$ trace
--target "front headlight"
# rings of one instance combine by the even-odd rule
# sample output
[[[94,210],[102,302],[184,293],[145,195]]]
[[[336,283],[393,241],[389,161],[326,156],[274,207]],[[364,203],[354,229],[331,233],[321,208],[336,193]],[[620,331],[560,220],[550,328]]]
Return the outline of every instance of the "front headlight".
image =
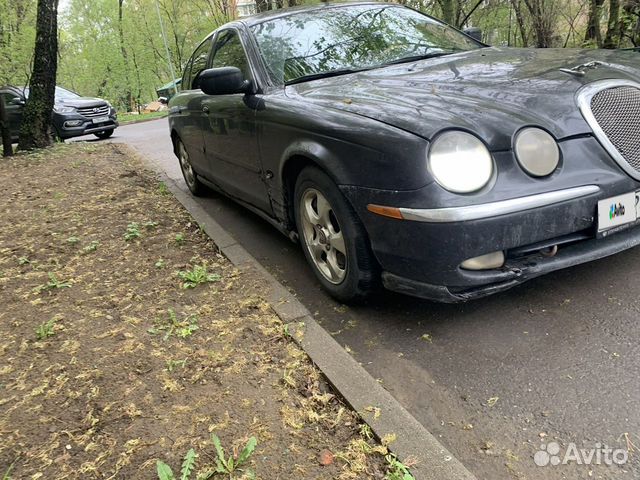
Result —
[[[560,158],[560,154],[558,146],[554,138],[547,132],[539,128],[524,128],[515,135],[514,148],[516,157],[522,168],[530,175],[536,177],[541,177],[549,175],[557,168]]]
[[[54,112],[59,113],[70,113],[75,111],[75,108],[67,106],[59,105],[54,105],[54,109],[53,107]]]
[[[471,134],[461,131],[447,131],[436,137],[430,147],[428,160],[429,168],[436,181],[444,188],[454,193],[467,193],[476,191],[482,188],[491,180],[493,173],[493,161],[490,153],[481,140]]]

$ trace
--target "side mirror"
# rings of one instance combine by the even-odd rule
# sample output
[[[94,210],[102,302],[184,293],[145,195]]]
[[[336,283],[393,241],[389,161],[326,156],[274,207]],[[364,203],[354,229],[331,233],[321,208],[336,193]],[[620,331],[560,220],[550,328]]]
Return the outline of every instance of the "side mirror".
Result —
[[[22,99],[18,97],[14,97],[9,103],[9,105],[19,106],[23,106],[26,104],[25,100]]]
[[[250,81],[245,80],[241,71],[235,67],[219,67],[205,70],[201,72],[198,78],[199,85],[202,91],[209,95],[221,95],[243,93],[249,93],[250,89]]]
[[[482,42],[482,29],[477,27],[471,27],[463,30],[463,32],[467,35],[480,42]]]
[[[159,97],[158,100],[158,102],[164,105],[166,105],[168,104],[168,100],[167,97]]]

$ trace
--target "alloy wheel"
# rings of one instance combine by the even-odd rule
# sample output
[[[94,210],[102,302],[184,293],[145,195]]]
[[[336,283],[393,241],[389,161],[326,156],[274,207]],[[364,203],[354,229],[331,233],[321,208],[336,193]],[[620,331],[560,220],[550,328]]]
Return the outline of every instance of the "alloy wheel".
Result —
[[[347,252],[343,233],[335,213],[325,196],[315,188],[308,188],[302,195],[300,205],[300,217],[302,221],[302,233],[306,247],[316,267],[326,280],[334,284],[340,284],[346,276],[348,263]]]
[[[180,140],[178,143],[178,156],[182,172],[186,182],[191,189],[195,188],[196,183],[196,179],[195,174],[191,165],[188,154],[183,144]]]

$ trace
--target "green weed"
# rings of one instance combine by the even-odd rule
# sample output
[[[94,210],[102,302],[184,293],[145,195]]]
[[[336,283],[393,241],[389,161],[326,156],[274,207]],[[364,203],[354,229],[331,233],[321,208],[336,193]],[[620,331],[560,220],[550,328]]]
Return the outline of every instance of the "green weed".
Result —
[[[394,454],[389,454],[384,457],[388,464],[388,470],[384,480],[416,480],[411,474],[406,466],[401,462],[397,458]]]
[[[184,339],[192,335],[195,331],[199,329],[197,317],[193,314],[185,316],[182,320],[178,319],[177,315],[173,309],[168,309],[168,314],[167,318],[157,321],[155,326],[149,329],[147,333],[156,334],[165,333],[163,340],[168,340],[172,334]]]
[[[257,445],[257,441],[255,437],[250,437],[246,445],[237,457],[237,458],[231,455],[227,458],[218,436],[212,432],[211,437],[217,454],[216,463],[216,468],[213,474],[217,473],[229,475],[229,478],[233,478],[234,473],[243,471],[242,467],[249,459],[253,453]],[[251,478],[255,478],[254,473],[247,469],[246,474]]]
[[[179,367],[183,369],[185,368],[186,364],[186,359],[180,360],[173,360],[171,359],[166,362],[167,371],[171,373],[176,369]]]
[[[18,260],[19,265],[26,265],[31,263],[31,261],[26,257],[20,257]]]
[[[185,238],[184,234],[180,233],[179,233],[175,235],[175,242],[179,245],[180,245],[184,244],[185,240]]]
[[[83,252],[86,253],[90,253],[96,251],[98,247],[100,244],[99,242],[94,240],[95,241],[91,241],[88,245],[83,248]]]
[[[166,266],[166,262],[162,259],[160,259],[154,264],[157,269],[161,269],[165,267]]]
[[[75,236],[71,236],[66,239],[66,242],[72,245],[74,245],[80,242],[80,238]]]
[[[177,272],[179,277],[183,281],[182,288],[187,289],[194,288],[203,283],[216,282],[220,281],[221,279],[220,275],[215,273],[209,273],[207,269],[206,265],[194,265],[192,270],[182,271]]]
[[[161,181],[158,184],[158,193],[161,195],[165,196],[170,195],[170,191],[167,186],[165,182]]]
[[[139,224],[135,222],[131,222],[133,223],[129,223],[125,232],[124,237],[125,241],[130,241],[135,239],[141,237],[141,233],[139,229]]]
[[[56,318],[49,319],[50,320],[39,325],[36,330],[36,336],[38,341],[44,340],[54,335],[55,335],[55,326]]]
[[[152,229],[156,228],[159,224],[158,222],[154,221],[148,221],[144,223],[143,226],[148,229]]]
[[[193,449],[189,449],[183,460],[181,471],[180,480],[189,480],[196,467],[196,461],[198,456]],[[161,461],[157,461],[156,466],[158,477],[159,480],[177,480],[171,468],[165,463]],[[198,476],[198,480],[202,478],[210,478],[206,477]]]
[[[71,288],[71,284],[67,282],[63,282],[58,280],[57,276],[53,273],[49,272],[48,274],[49,280],[46,284],[41,285],[35,288],[35,291],[39,293],[40,292],[54,289]]]

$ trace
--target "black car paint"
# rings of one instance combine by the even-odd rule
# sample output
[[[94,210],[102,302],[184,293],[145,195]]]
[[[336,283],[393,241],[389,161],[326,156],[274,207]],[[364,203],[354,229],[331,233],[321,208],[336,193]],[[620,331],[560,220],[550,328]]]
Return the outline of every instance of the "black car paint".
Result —
[[[92,119],[83,116],[76,112],[69,112],[63,113],[52,111],[52,124],[57,136],[62,139],[66,139],[93,133],[98,133],[108,130],[112,130],[118,127],[117,115],[116,111],[113,107],[109,107],[109,121],[99,124],[94,124]],[[22,117],[22,113],[27,100],[23,88],[9,86],[0,88],[0,94],[7,93],[17,96],[22,102],[18,104],[11,104],[7,105],[7,109],[9,118],[9,124],[12,140],[17,141]],[[56,99],[55,105],[77,108],[98,108],[107,106],[109,103],[102,99],[86,97],[80,97],[76,98],[60,100]],[[64,122],[76,120],[83,122],[78,126],[74,127],[66,127]]]
[[[624,233],[630,240],[595,239],[595,204],[600,199],[639,189],[640,184],[625,174],[598,142],[576,106],[575,93],[584,85],[601,79],[618,78],[640,82],[640,62],[635,52],[488,48],[283,87],[271,84],[248,28],[253,24],[286,12],[259,15],[227,26],[239,30],[255,75],[255,94],[208,97],[197,91],[183,92],[172,99],[169,121],[173,137],[197,139],[185,142],[197,161],[195,168],[211,184],[262,215],[285,232],[293,231],[291,201],[292,175],[308,162],[318,165],[333,179],[356,210],[369,235],[374,254],[384,271],[385,285],[396,290],[442,301],[460,301],[498,291],[540,274],[618,251],[640,242],[639,228]],[[446,191],[434,182],[425,165],[430,141],[441,131],[452,128],[467,130],[481,137],[492,153],[498,172],[491,186],[473,194],[460,195]],[[601,187],[600,194],[521,213],[468,222],[434,224],[390,219],[367,212],[367,204],[430,208],[472,205],[591,184]],[[541,126],[559,141],[562,157],[560,168],[548,178],[536,179],[525,174],[511,153],[514,134],[525,126]],[[465,259],[497,250],[509,250],[570,235],[578,232],[584,241],[565,248],[553,260],[537,255],[509,260],[503,269],[473,272],[458,267]],[[579,77],[560,71],[596,60],[601,64]],[[201,135],[200,149],[193,147]],[[341,8],[336,5],[310,8]],[[185,118],[190,111],[194,118]]]

